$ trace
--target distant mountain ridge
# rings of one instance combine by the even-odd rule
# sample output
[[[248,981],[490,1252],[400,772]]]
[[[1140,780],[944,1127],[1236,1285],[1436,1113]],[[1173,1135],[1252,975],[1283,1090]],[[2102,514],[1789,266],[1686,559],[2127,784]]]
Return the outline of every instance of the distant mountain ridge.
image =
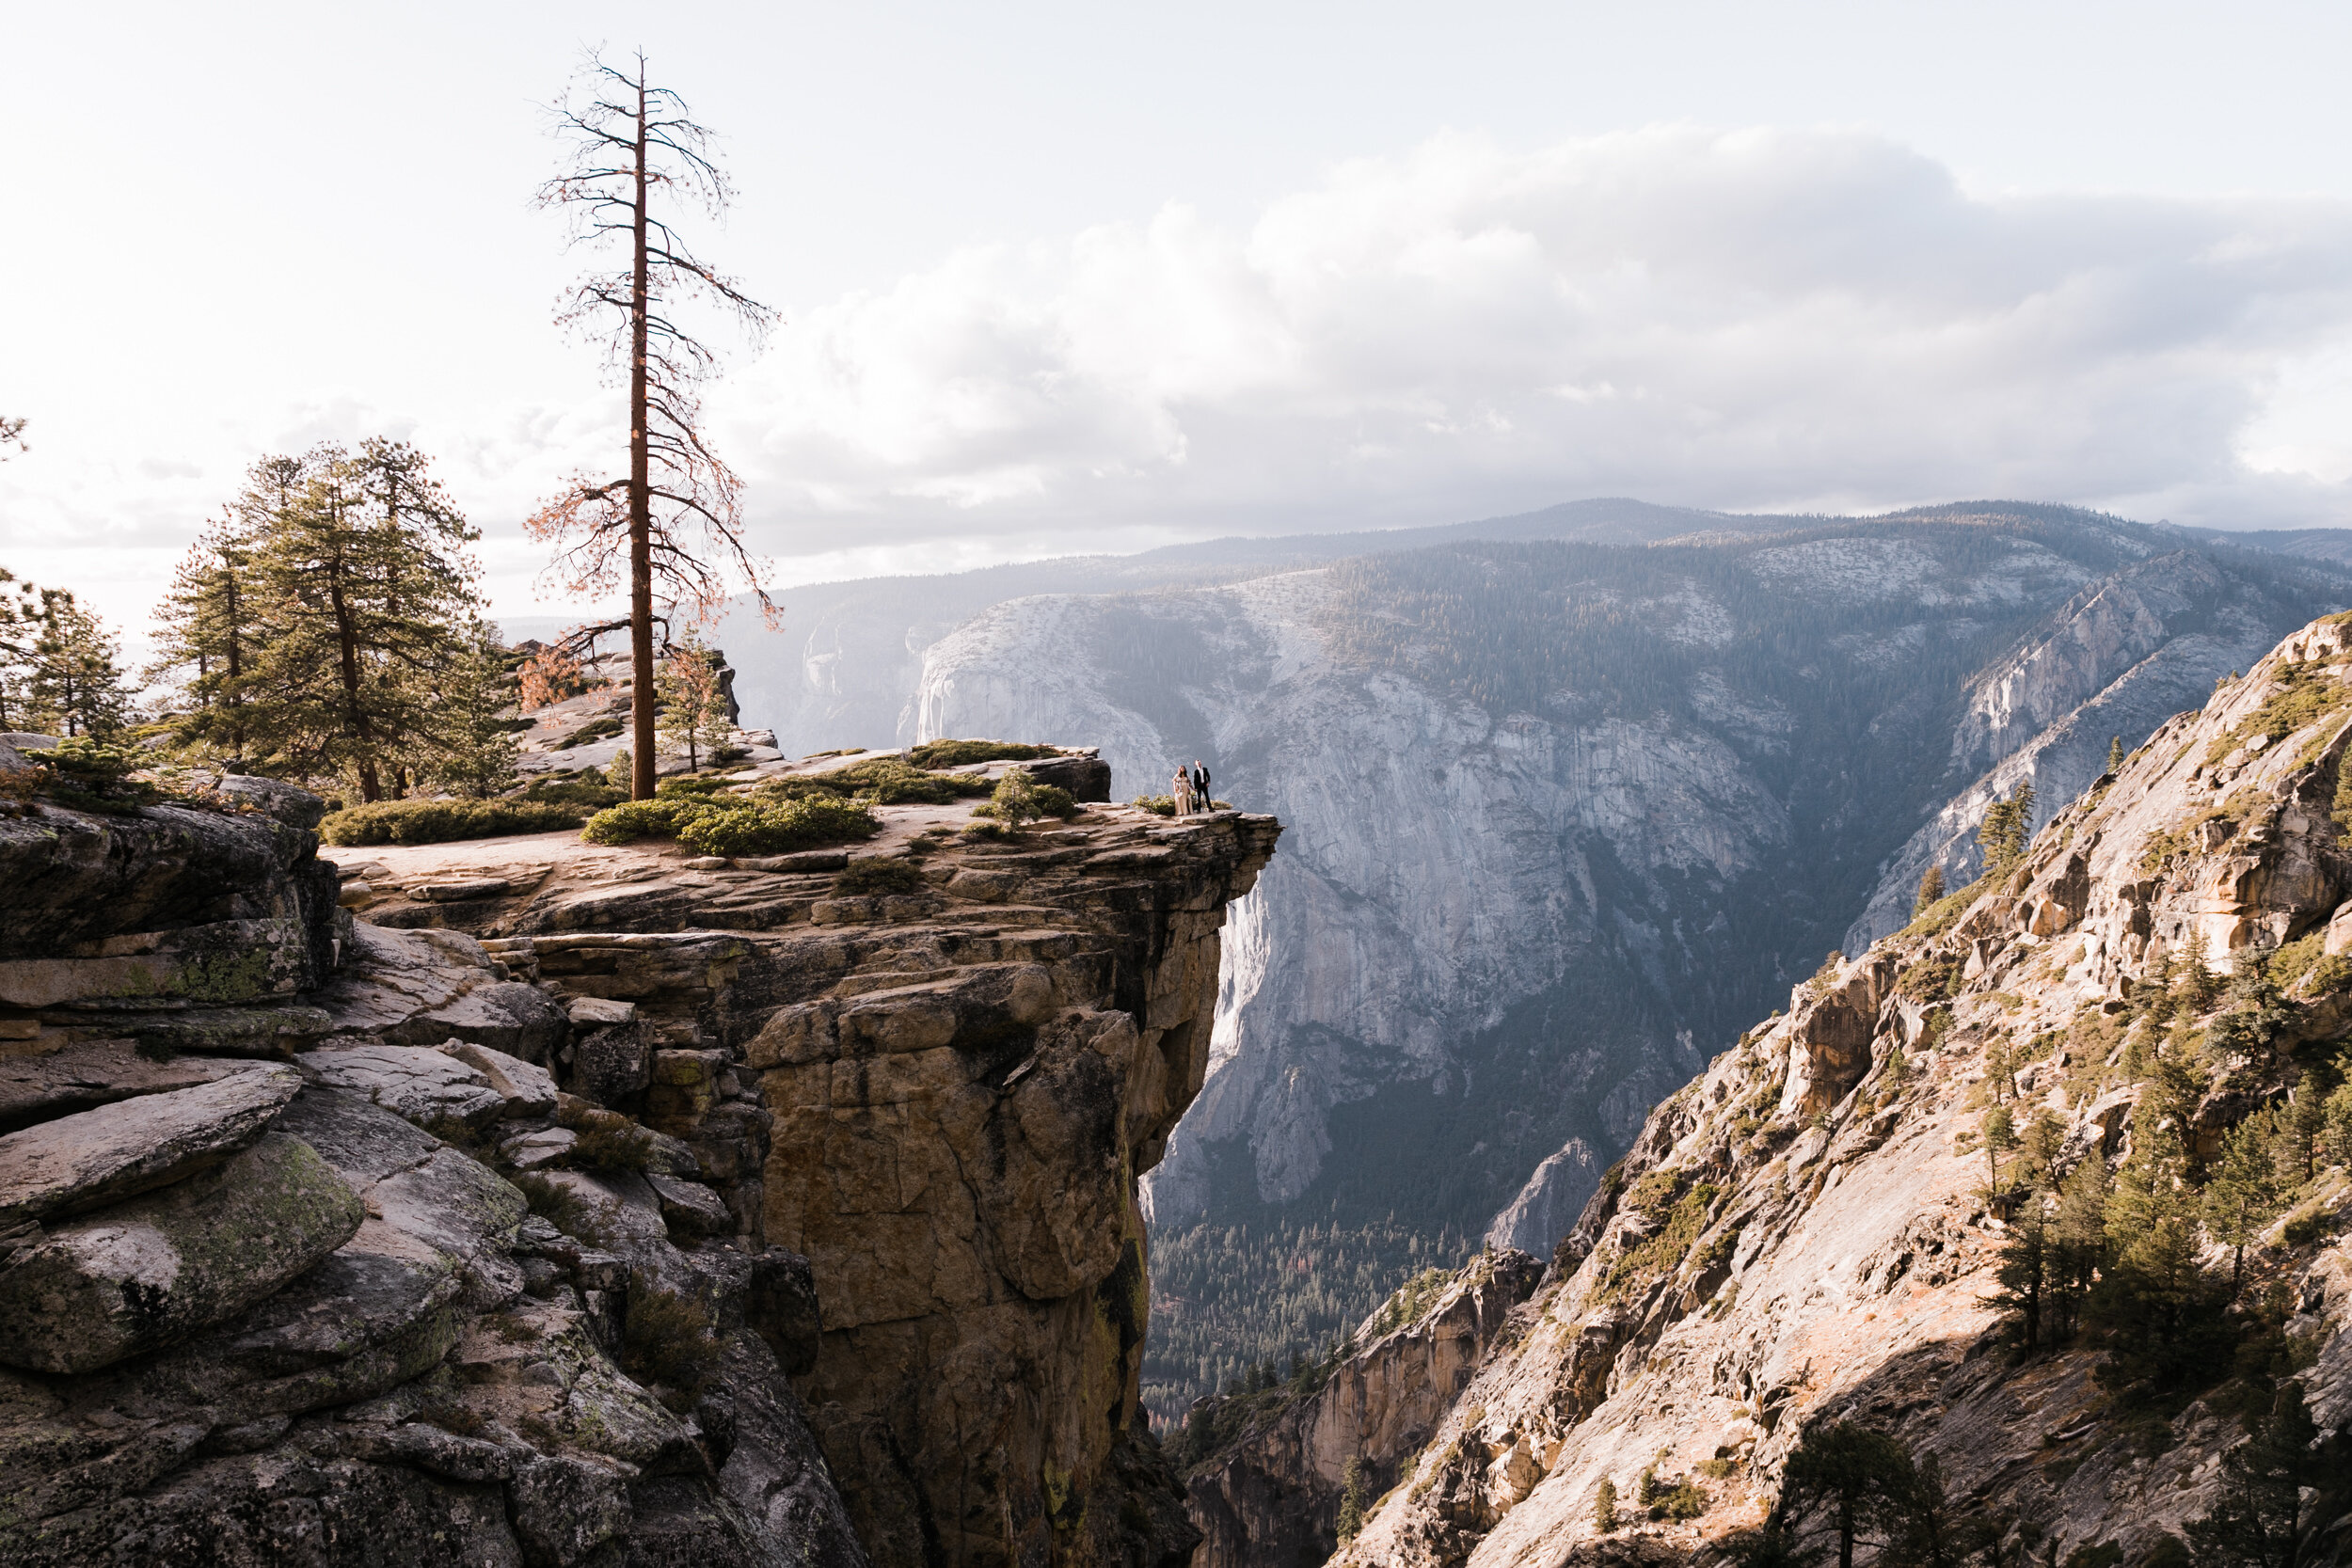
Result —
[[[1087,558],[794,591],[786,639],[722,628],[747,715],[795,752],[949,735],[1082,736],[1102,746],[1121,796],[1156,788],[1178,759],[1207,761],[1221,795],[1284,818],[1285,854],[1234,912],[1209,1083],[1151,1180],[1156,1278],[1171,1283],[1152,1323],[1152,1400],[1163,1410],[1360,1316],[1367,1282],[1460,1256],[1507,1209],[1511,1238],[1536,1250],[1663,1095],[1822,961],[1899,923],[1927,863],[1964,880],[1984,805],[2033,777],[2043,820],[2099,772],[2112,735],[2128,747],[2312,616],[2352,602],[2352,568],[2309,547],[2295,555],[2062,507],[1980,501],[1861,518],[1728,515],[1606,499],[1439,530],[1194,544],[1126,558]]]

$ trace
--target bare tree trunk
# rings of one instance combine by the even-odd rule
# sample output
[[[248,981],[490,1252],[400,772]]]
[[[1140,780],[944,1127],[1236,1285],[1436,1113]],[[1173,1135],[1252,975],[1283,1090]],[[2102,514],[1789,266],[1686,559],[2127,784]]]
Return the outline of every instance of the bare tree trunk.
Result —
[[[648,263],[647,114],[644,64],[638,62],[631,322],[629,529],[630,532],[630,619],[632,663],[632,799],[652,799],[656,788],[656,730],[650,532],[648,360],[649,267]]]
[[[337,562],[336,577],[330,579],[329,595],[335,617],[340,652],[341,674],[346,696],[347,713],[354,736],[363,740],[373,741],[373,734],[360,699],[361,679],[358,657],[358,641],[341,580],[341,562]],[[358,768],[363,802],[374,802],[383,800],[383,789],[373,755],[362,755]]]

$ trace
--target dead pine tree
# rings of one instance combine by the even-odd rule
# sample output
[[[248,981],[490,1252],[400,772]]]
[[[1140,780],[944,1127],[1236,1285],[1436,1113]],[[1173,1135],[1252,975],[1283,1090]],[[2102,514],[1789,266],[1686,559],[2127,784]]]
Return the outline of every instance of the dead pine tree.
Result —
[[[601,337],[625,372],[628,394],[628,464],[626,477],[575,476],[527,521],[531,534],[559,546],[552,567],[571,593],[600,595],[628,581],[628,621],[583,628],[568,641],[627,627],[632,651],[632,797],[651,798],[656,779],[655,604],[702,619],[718,611],[737,578],[755,594],[771,626],[777,610],[764,588],[765,567],[742,540],[739,479],[710,449],[700,427],[699,386],[717,370],[715,353],[683,325],[678,308],[695,302],[731,320],[757,343],[776,315],[695,255],[672,222],[681,210],[720,216],[733,192],[709,148],[710,136],[675,91],[650,84],[642,52],[623,71],[591,54],[565,102],[553,111],[558,135],[569,145],[567,167],[539,189],[539,203],[565,211],[575,245],[591,245],[619,264],[585,274],[563,298],[558,325]]]

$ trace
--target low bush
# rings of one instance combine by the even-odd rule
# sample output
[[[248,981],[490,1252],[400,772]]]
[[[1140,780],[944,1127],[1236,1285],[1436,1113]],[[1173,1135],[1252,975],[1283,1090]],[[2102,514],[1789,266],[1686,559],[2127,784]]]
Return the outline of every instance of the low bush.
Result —
[[[1172,817],[1175,814],[1175,803],[1171,795],[1139,796],[1130,802],[1132,806],[1165,816]]]
[[[793,800],[747,802],[741,805],[712,805],[686,817],[675,831],[679,842],[704,855],[771,854],[864,840],[880,831],[881,825],[863,805],[819,798]]]
[[[856,896],[911,893],[924,886],[924,878],[917,867],[906,861],[873,857],[855,862],[835,879],[835,891],[843,895]]]
[[[592,721],[555,744],[553,750],[566,750],[621,735],[625,727],[622,719],[616,716],[607,715]]]
[[[579,1132],[569,1153],[569,1162],[579,1168],[598,1171],[644,1171],[653,1159],[654,1148],[650,1134],[636,1126],[593,1126]]]
[[[940,739],[914,747],[906,754],[908,761],[918,768],[938,769],[1000,760],[1026,761],[1064,754],[1057,749],[1048,745],[1013,743],[974,739]]]
[[[719,1370],[723,1356],[709,1311],[701,1302],[660,1286],[650,1274],[641,1270],[632,1272],[623,1336],[623,1369],[642,1383],[660,1383],[677,1394],[687,1404]]]
[[[578,806],[523,800],[407,800],[362,804],[328,815],[318,829],[324,841],[337,846],[419,845],[545,832],[579,826],[582,813]]]
[[[681,808],[694,803],[676,800],[626,800],[598,812],[589,818],[582,830],[582,838],[588,842],[608,845],[625,844],[645,837],[675,837],[680,825]]]
[[[580,808],[591,813],[618,803],[628,799],[628,791],[610,783],[598,774],[591,772],[565,779],[543,778],[533,781],[520,798],[526,801]]]

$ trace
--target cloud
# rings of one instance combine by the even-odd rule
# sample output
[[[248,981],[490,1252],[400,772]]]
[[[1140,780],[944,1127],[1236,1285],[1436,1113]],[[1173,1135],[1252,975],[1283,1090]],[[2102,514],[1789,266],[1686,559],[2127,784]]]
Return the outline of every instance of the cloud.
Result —
[[[1232,231],[1182,206],[1054,242],[967,247],[884,291],[839,299],[787,327],[764,363],[715,400],[777,551],[826,548],[850,518],[868,541],[1147,525],[1253,528],[1456,518],[1611,492],[1721,508],[1869,508],[1990,495],[2084,502],[2237,525],[2346,520],[2352,449],[2352,206],[2342,202],[1973,195],[1941,164],[1868,134],[1663,127],[1518,153],[1467,136],[1438,136],[1402,159],[1353,162]]]

